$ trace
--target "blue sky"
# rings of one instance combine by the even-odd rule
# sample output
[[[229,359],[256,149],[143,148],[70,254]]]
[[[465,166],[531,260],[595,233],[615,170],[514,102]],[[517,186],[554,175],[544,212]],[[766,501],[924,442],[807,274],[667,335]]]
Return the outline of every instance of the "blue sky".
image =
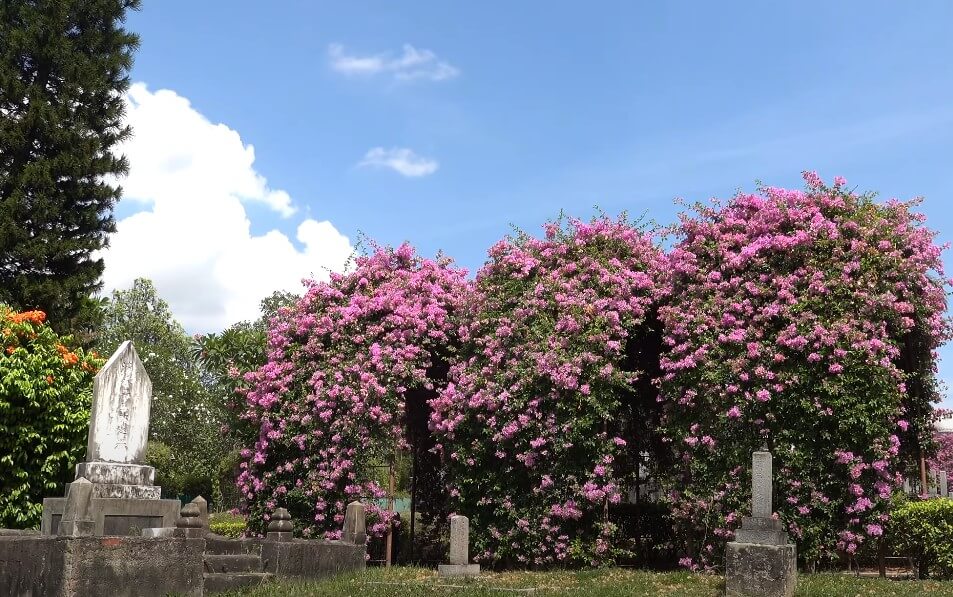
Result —
[[[481,265],[487,248],[515,225],[533,232],[562,209],[585,218],[596,204],[612,214],[624,209],[669,224],[675,217],[673,198],[704,199],[753,188],[757,179],[773,185],[801,187],[800,170],[815,169],[827,180],[841,174],[860,189],[878,191],[883,198],[925,196],[924,210],[944,241],[953,238],[953,65],[953,3],[942,0],[916,2],[516,2],[286,2],[147,0],[127,24],[143,38],[132,75],[151,92],[170,89],[212,125],[222,124],[254,148],[253,172],[268,182],[265,191],[239,192],[251,239],[275,232],[284,251],[307,252],[297,228],[305,220],[328,223],[352,244],[360,232],[387,245],[409,240],[425,255],[442,250],[473,271]],[[189,327],[202,328],[202,312],[219,324],[242,310],[200,309],[159,273]],[[160,203],[144,195],[120,204],[121,219]],[[944,376],[953,380],[953,354],[948,349]],[[182,126],[181,143],[189,145],[191,126]],[[285,191],[291,203],[272,198],[271,190]],[[404,173],[382,164],[397,158]],[[113,286],[132,274],[114,275]],[[212,213],[203,225],[216,227]]]

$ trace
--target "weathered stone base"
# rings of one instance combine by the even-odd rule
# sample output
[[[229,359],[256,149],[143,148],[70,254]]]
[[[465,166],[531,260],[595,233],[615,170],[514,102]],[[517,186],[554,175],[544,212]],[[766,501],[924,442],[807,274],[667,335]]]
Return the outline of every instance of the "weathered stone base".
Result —
[[[796,585],[796,549],[793,544],[779,545],[768,545],[734,542],[728,542],[726,549],[726,596],[731,597],[793,597]]]
[[[296,539],[288,542],[261,541],[261,558],[264,564],[264,572],[271,573],[279,577],[287,577],[313,579],[347,571],[364,570],[366,563],[366,547],[335,541],[311,540]]]
[[[101,462],[81,462],[76,465],[76,479],[83,477],[95,484],[130,485],[149,486],[154,485],[155,471],[153,467],[144,465]]]
[[[440,564],[438,567],[438,577],[475,577],[480,575],[480,564]]]
[[[149,539],[125,537],[58,537],[44,536],[22,537],[0,536],[0,595],[39,597],[160,597],[170,594],[201,596],[203,592],[203,556],[205,541],[201,539]]]
[[[150,499],[146,500],[105,498],[94,497],[91,501],[90,511],[92,519],[95,523],[94,534],[98,536],[115,536],[140,535],[141,529],[159,527],[174,527],[182,504],[177,500],[164,500]],[[66,504],[66,498],[45,498],[41,526],[41,535],[55,535]]]

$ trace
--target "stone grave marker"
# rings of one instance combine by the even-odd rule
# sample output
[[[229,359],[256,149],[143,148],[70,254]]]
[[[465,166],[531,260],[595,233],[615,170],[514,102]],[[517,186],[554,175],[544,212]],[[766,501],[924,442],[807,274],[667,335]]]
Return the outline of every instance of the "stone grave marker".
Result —
[[[354,501],[347,505],[343,530],[341,539],[343,542],[358,545],[364,545],[366,542],[366,522],[365,509],[363,505],[360,501]]]
[[[470,564],[468,551],[469,545],[469,521],[467,517],[459,515],[453,515],[450,521],[450,542],[448,564],[442,564],[438,566],[438,575],[445,577],[470,577],[480,575],[480,564]]]
[[[155,469],[146,464],[145,457],[150,421],[152,382],[131,341],[122,343],[94,378],[91,417],[88,435],[86,461],[76,464],[75,481],[85,480],[91,484],[90,518],[95,522],[95,535],[125,535],[136,529],[173,526],[179,512],[179,500],[161,500],[161,487],[154,485]],[[67,505],[67,498],[45,498],[41,529],[44,534],[56,534]]]
[[[938,473],[938,481],[939,495],[942,497],[949,497],[948,478],[947,472],[944,470],[940,470]]]
[[[752,517],[742,517],[742,527],[735,532],[735,540],[726,545],[726,595],[752,597],[793,597],[796,584],[796,547],[788,542],[788,535],[783,529],[779,520],[773,517],[773,465],[771,453],[766,450],[752,453]]]

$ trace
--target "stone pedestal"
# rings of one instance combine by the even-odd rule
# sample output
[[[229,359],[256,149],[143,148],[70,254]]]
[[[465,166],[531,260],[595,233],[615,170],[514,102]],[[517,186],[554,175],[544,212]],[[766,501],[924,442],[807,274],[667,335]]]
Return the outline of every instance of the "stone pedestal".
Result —
[[[438,577],[474,577],[480,575],[480,564],[438,564]]]
[[[726,596],[731,597],[793,597],[796,585],[796,547],[790,544],[771,545],[735,542],[728,542],[726,549]]]

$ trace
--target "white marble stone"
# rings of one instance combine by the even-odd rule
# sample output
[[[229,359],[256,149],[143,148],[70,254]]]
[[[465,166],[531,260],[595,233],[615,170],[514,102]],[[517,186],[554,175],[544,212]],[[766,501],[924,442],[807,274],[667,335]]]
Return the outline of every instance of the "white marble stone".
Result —
[[[86,461],[91,463],[100,461],[133,464],[144,464],[149,427],[152,389],[152,383],[131,341],[126,341],[117,350],[94,378],[93,396],[90,427],[88,438]]]

